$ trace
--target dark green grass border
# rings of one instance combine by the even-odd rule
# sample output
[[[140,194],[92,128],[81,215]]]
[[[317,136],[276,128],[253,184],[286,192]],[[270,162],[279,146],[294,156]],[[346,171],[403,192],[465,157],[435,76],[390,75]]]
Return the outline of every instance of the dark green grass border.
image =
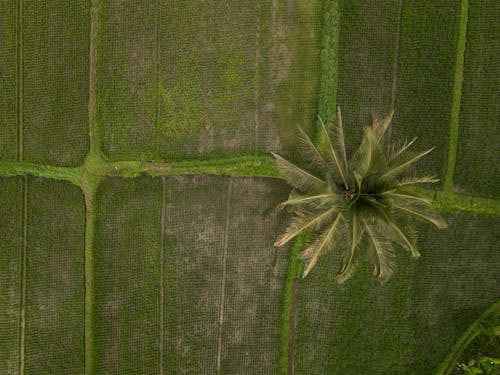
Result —
[[[340,18],[338,0],[324,0],[324,13],[321,43],[321,48],[320,57],[321,61],[320,70],[320,86],[318,104],[318,116],[327,124],[331,125],[336,117],[336,109],[338,78],[339,22]],[[292,304],[294,304],[293,297],[293,288],[294,280],[301,277],[303,266],[303,262],[298,258],[298,254],[305,244],[307,239],[304,235],[300,235],[293,245],[284,288],[282,319],[280,347],[280,357],[278,367],[279,374],[289,374],[290,348],[292,344],[290,334],[291,325],[295,323],[291,321]],[[313,138],[317,138],[317,130],[320,124],[319,118],[312,130]]]
[[[473,340],[482,333],[486,325],[490,321],[494,321],[500,319],[500,300],[499,300],[489,308],[473,323],[469,327],[451,350],[448,355],[438,368],[436,375],[449,375],[453,370],[460,356]]]
[[[457,51],[455,65],[454,82],[452,94],[452,98],[449,134],[448,151],[447,164],[443,184],[443,190],[448,193],[452,192],[453,179],[457,157],[459,137],[459,118],[462,93],[462,88],[464,72],[465,51],[468,16],[468,0],[461,0],[459,22],[459,28],[457,46]]]

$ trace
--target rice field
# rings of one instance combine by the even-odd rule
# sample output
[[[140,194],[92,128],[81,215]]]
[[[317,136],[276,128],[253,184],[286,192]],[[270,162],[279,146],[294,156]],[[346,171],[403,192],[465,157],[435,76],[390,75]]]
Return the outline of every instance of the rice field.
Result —
[[[498,21],[500,8],[495,1],[322,0],[192,1],[151,0],[19,1],[0,1],[0,248],[0,374],[395,374],[433,374],[469,325],[498,300],[499,272],[498,134]],[[296,125],[300,125],[314,138],[318,114],[330,120],[336,104],[341,105],[349,148],[354,150],[372,111],[382,116],[396,109],[391,140],[418,138],[414,149],[436,148],[417,169],[420,174],[434,174],[443,181],[432,186],[435,203],[451,223],[447,232],[420,227],[420,259],[414,260],[401,252],[397,256],[398,270],[385,286],[373,281],[366,263],[345,286],[335,284],[336,254],[326,255],[306,279],[301,279],[297,248],[275,249],[273,243],[286,224],[287,212],[275,209],[291,190],[278,175],[265,154],[272,150],[298,159]]]

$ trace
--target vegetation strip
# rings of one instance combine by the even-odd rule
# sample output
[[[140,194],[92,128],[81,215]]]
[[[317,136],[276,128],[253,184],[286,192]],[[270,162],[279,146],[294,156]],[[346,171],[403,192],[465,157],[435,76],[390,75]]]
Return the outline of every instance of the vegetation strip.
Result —
[[[229,231],[230,217],[230,201],[232,190],[232,178],[230,178],[229,183],[227,195],[226,215],[225,228],[224,240],[223,255],[222,276],[221,285],[221,293],[219,307],[219,321],[218,340],[217,363],[217,374],[221,373],[222,330],[223,323],[224,319],[224,305],[226,273],[226,269],[228,246]]]
[[[160,240],[160,263],[159,261],[160,267],[160,304],[159,329],[160,333],[159,340],[159,360],[160,374],[163,374],[163,363],[164,341],[164,283],[165,275],[164,277],[165,257],[165,233],[166,211],[166,182],[164,177],[162,177],[162,186],[161,209],[161,221],[160,228],[161,226]]]
[[[484,322],[491,318],[500,317],[500,301],[498,301],[483,313],[467,330],[451,350],[448,355],[438,368],[436,375],[447,375],[452,372],[461,354],[474,339],[476,337],[482,332],[484,328],[482,324]]]
[[[339,46],[339,27],[340,19],[339,6],[337,1],[329,0],[325,2],[324,21],[322,33],[321,50],[321,65],[320,88],[318,108],[318,114],[325,124],[331,125],[335,118],[336,113],[338,74],[338,68],[339,60],[338,56]],[[316,123],[315,133],[318,133],[320,123],[318,119]]]
[[[98,50],[99,0],[92,0],[90,12],[90,30],[89,83],[89,94],[88,115],[89,127],[90,149],[84,164],[82,173],[78,174],[80,185],[84,193],[85,199],[86,220],[85,221],[85,248],[84,252],[85,282],[85,312],[84,316],[85,326],[85,362],[84,367],[86,375],[91,375],[93,372],[93,324],[93,301],[94,295],[93,254],[96,216],[94,203],[96,198],[96,192],[99,180],[86,175],[85,170],[90,160],[98,160],[100,156],[100,141],[97,126],[97,84]]]
[[[26,295],[26,286],[27,248],[27,219],[28,215],[27,211],[28,195],[28,177],[25,176],[22,181],[22,236],[22,245],[20,253],[21,278],[20,287],[20,318],[19,359],[19,373],[24,375],[25,361],[25,317]]]
[[[23,0],[18,0],[17,3],[17,78],[16,82],[17,94],[17,127],[18,131],[17,138],[17,161],[21,162],[23,159],[23,31],[22,27],[23,13]]]
[[[85,314],[85,374],[89,375],[93,373],[93,301],[94,296],[93,289],[94,285],[93,264],[93,254],[95,231],[95,223],[96,219],[95,210],[95,203],[97,183],[87,184],[84,190],[86,214],[85,223],[85,247],[84,251],[85,283],[85,304],[84,302]]]
[[[292,248],[287,273],[284,290],[283,303],[283,308],[281,320],[282,321],[280,343],[279,373],[284,374],[289,373],[290,366],[290,362],[293,362],[293,358],[289,358],[291,354],[293,357],[293,343],[295,319],[295,302],[296,290],[294,290],[295,284],[302,273],[302,262],[297,256],[305,244],[306,238],[304,235],[299,235]]]
[[[450,119],[449,139],[447,165],[443,186],[444,191],[448,193],[452,192],[453,177],[457,158],[459,135],[459,119],[462,90],[464,68],[466,40],[468,16],[468,0],[461,0],[459,28],[455,66],[454,82],[452,96],[452,105]]]

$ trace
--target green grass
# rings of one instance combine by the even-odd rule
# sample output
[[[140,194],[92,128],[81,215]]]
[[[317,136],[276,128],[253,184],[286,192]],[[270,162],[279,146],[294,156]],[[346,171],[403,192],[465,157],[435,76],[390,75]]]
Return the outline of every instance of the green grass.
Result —
[[[2,57],[0,61],[0,78],[2,82],[2,88],[0,91],[0,127],[2,130],[0,136],[0,160],[16,160],[17,156],[17,88],[17,35],[17,8],[15,2],[2,2],[0,5],[0,40],[2,40],[0,47],[0,54]]]
[[[496,218],[471,217],[459,214],[448,217],[451,223],[449,231],[438,231],[433,228],[421,227],[419,247],[423,256],[418,260],[410,259],[407,253],[398,255],[398,271],[384,287],[372,280],[367,265],[363,265],[350,283],[340,286],[335,284],[334,277],[338,264],[337,257],[331,254],[324,257],[323,261],[311,275],[300,284],[298,304],[298,318],[296,350],[296,373],[380,374],[427,374],[433,372],[462,333],[497,297],[496,280],[500,277],[497,265],[500,260],[496,250],[500,221]]]
[[[140,374],[157,372],[159,368],[159,342],[161,333],[159,323],[160,283],[160,206],[162,189],[161,180],[147,177],[139,179],[127,180],[112,178],[104,181],[98,189],[95,207],[97,217],[95,233],[94,262],[94,368],[93,373],[117,373]]]
[[[20,331],[21,291],[22,257],[23,207],[22,178],[0,178],[0,199],[1,203],[0,228],[0,311],[0,369],[6,373],[18,373],[20,361]]]
[[[362,133],[361,129],[369,123],[369,114],[374,112],[381,116],[388,114],[391,109],[393,77],[394,73],[393,68],[396,50],[397,33],[399,17],[399,0],[379,0],[367,2],[340,0],[340,31],[338,73],[338,89],[337,104],[341,107],[346,131],[346,140],[351,150],[358,146]]]
[[[415,149],[437,148],[416,168],[419,173],[435,174],[439,178],[443,179],[447,163],[449,130],[451,114],[455,67],[459,26],[460,2],[453,0],[440,1],[425,0],[417,2],[405,2],[403,6],[398,78],[395,116],[392,133],[394,139],[400,139],[418,137]],[[435,189],[440,184],[433,184]]]
[[[299,1],[293,8],[285,1],[279,1],[275,27],[269,31],[278,36],[268,42],[276,44],[269,46],[271,63],[267,68],[269,72],[267,77],[261,77],[264,83],[271,81],[271,84],[263,85],[263,97],[261,101],[262,111],[262,117],[270,116],[269,123],[261,132],[268,140],[262,139],[261,143],[266,143],[265,151],[276,151],[280,142],[283,146],[285,152],[294,155],[294,148],[297,144],[297,125],[301,126],[306,132],[313,134],[317,113],[321,73],[321,31],[323,24],[323,1],[319,0]],[[273,90],[276,90],[275,99],[276,110],[271,114],[266,109],[271,100]],[[275,122],[279,133],[269,131],[272,127],[271,122]]]
[[[89,14],[90,2],[75,0],[71,1],[59,0],[49,2],[39,1],[23,2],[22,58],[23,64],[22,99],[22,148],[23,160],[44,164],[63,166],[76,166],[82,164],[89,147],[88,128],[89,44],[90,18]]]
[[[78,374],[83,372],[84,364],[84,226],[85,215],[83,195],[78,188],[66,182],[54,181],[34,177],[27,179],[27,215],[25,277],[25,292],[24,367],[25,373],[47,374],[66,373]]]
[[[498,62],[500,57],[500,49],[497,42],[500,37],[500,28],[497,21],[500,16],[500,9],[497,2],[493,0],[471,1],[469,5],[469,13],[465,59],[463,89],[459,125],[459,133],[458,154],[454,177],[454,187],[455,192],[492,198],[499,198],[500,187],[500,169],[498,161],[497,145],[500,133],[498,121],[500,106],[497,95],[500,84],[500,66]]]

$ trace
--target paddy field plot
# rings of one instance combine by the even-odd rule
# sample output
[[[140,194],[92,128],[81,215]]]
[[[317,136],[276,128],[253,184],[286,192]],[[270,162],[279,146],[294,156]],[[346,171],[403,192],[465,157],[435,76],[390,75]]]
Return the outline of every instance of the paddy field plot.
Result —
[[[419,138],[414,147],[422,150],[435,146],[434,152],[427,156],[420,172],[436,174],[441,179],[446,165],[448,133],[450,118],[458,25],[459,3],[455,1],[433,2],[404,2],[401,9],[399,0],[367,2],[345,0],[340,2],[340,26],[338,102],[342,109],[346,136],[351,149],[357,147],[362,135],[361,129],[370,123],[370,112],[382,117],[388,115],[393,106],[396,112],[392,127],[392,140]]]
[[[82,373],[84,360],[84,274],[83,252],[84,248],[84,208],[83,195],[76,187],[67,183],[29,177],[0,179],[2,203],[1,247],[2,271],[0,283],[2,303],[0,307],[0,334],[1,340],[0,369],[6,373],[16,373],[22,370],[26,373],[48,374],[59,373]]]
[[[459,214],[454,216],[448,216],[451,228],[447,231],[438,231],[431,228],[421,228],[419,246],[422,256],[416,262],[401,250],[397,257],[399,266],[396,275],[383,287],[372,279],[368,265],[364,264],[350,282],[345,285],[335,285],[334,277],[339,260],[330,254],[326,255],[311,275],[300,284],[297,302],[298,315],[295,350],[295,373],[388,374],[424,374],[433,372],[462,333],[484,310],[497,300],[500,275],[498,265],[500,259],[497,249],[500,221],[496,218],[480,218]]]
[[[493,0],[471,1],[469,5],[469,12],[465,58],[463,91],[459,123],[459,139],[457,163],[454,178],[455,188],[457,192],[493,198],[498,198],[500,194],[500,169],[498,159],[498,141],[500,137],[499,119],[500,115],[500,103],[498,91],[500,84],[500,27],[498,21],[500,14],[500,4]]]
[[[58,0],[49,2],[36,0],[28,2],[11,2],[3,1],[0,5],[0,34],[2,38],[0,69],[2,88],[0,95],[0,159],[12,161],[25,161],[65,166],[75,166],[82,163],[88,148],[88,106],[90,5],[89,1],[68,1]]]
[[[111,1],[101,3],[99,16],[100,22],[98,104],[98,120],[102,135],[104,153],[112,160],[142,159],[147,160],[166,160],[197,157],[226,152],[239,153],[282,149],[281,136],[285,143],[293,141],[296,123],[309,129],[315,118],[319,77],[319,45],[322,16],[322,6],[320,0],[292,3],[285,1],[260,0],[253,2],[196,1],[187,3],[168,1],[129,2],[125,4]]]
[[[275,209],[276,204],[287,197],[288,187],[277,179],[194,176],[125,179],[113,178],[105,181],[98,191],[95,261],[95,369],[96,373],[116,372],[143,373],[158,371],[161,367],[165,372],[180,373],[217,372],[218,367],[222,373],[254,373],[263,368],[277,371],[279,352],[279,335],[282,304],[281,296],[287,267],[288,251],[275,249],[272,244],[281,221]]]

